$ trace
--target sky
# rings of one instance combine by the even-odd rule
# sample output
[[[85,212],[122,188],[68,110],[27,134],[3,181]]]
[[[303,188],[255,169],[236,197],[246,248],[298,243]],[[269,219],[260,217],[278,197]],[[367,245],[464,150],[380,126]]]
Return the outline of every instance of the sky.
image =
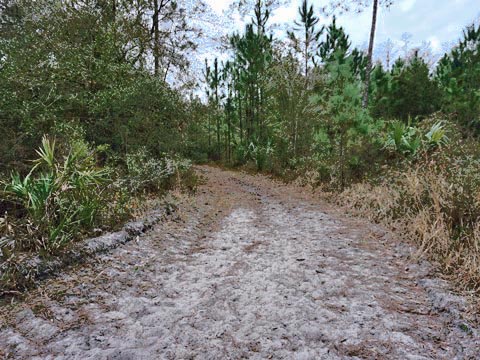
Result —
[[[383,62],[384,66],[388,65],[386,61],[385,51],[382,50],[382,43],[389,39],[395,44],[391,56],[390,67],[396,58],[405,55],[404,43],[401,39],[403,34],[407,33],[411,34],[408,49],[421,47],[422,42],[429,42],[430,52],[419,52],[431,66],[460,39],[463,29],[474,21],[480,21],[480,0],[394,0],[393,5],[388,9],[380,8],[378,16],[374,53],[374,60]],[[194,20],[203,33],[196,49],[191,55],[191,74],[197,81],[203,79],[203,74],[206,58],[210,65],[215,57],[224,62],[231,56],[228,50],[222,48],[219,39],[235,32],[243,32],[245,23],[249,18],[242,20],[238,13],[227,11],[234,0],[204,0],[210,7],[202,16]],[[344,27],[354,46],[363,50],[367,49],[371,23],[371,7],[362,13],[350,13],[337,16],[337,23]],[[294,20],[298,19],[298,8],[303,0],[281,0],[285,5],[275,10],[270,18],[270,24],[277,24],[274,36],[280,39],[285,38],[285,29],[292,29]],[[329,0],[308,0],[313,3],[316,14],[320,14],[319,9],[329,3]],[[320,15],[320,25],[327,25],[331,23],[331,19]],[[184,0],[192,2],[196,0]]]
[[[389,9],[380,8],[378,16],[377,30],[375,43],[380,44],[389,38],[400,46],[400,39],[404,33],[412,33],[411,46],[416,46],[427,40],[434,52],[442,52],[444,44],[454,42],[460,37],[462,30],[466,25],[479,18],[480,14],[480,0],[396,0]],[[369,35],[371,18],[371,9],[360,14],[348,14],[337,16],[337,22],[345,28],[355,46],[362,48],[366,47]],[[301,0],[290,0],[287,5],[275,10],[271,19],[276,23],[292,23],[298,16],[298,10]],[[216,14],[220,16],[234,0],[206,0]],[[229,29],[242,29],[243,25],[238,17],[229,23]],[[319,6],[327,4],[328,0],[310,0],[318,14]],[[322,18],[322,23],[326,24],[330,22],[330,19]]]

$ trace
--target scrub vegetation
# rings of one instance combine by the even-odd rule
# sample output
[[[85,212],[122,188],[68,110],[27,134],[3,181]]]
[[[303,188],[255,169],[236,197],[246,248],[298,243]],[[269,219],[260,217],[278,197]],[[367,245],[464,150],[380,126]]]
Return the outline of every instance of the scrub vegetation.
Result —
[[[322,190],[333,201],[358,214],[386,224],[407,240],[418,245],[418,254],[434,261],[463,288],[480,293],[480,25],[476,23],[466,26],[457,43],[435,62],[420,49],[408,48],[398,57],[376,62],[372,57],[377,9],[392,4],[388,1],[345,1],[343,11],[374,9],[368,52],[354,47],[345,30],[335,18],[323,27],[324,16],[304,0],[296,19],[282,37],[274,37],[269,23],[277,1],[236,1],[231,9],[251,16],[243,31],[232,33],[222,41],[229,59],[206,59],[201,74],[194,74],[192,60],[202,35],[200,22],[207,5],[200,1],[146,0],[7,0],[0,2],[0,115],[2,138],[0,145],[0,258],[3,263],[14,262],[19,251],[46,256],[59,253],[69,244],[98,232],[110,230],[130,219],[148,198],[157,197],[174,188],[195,189],[196,179],[191,163],[217,162],[228,167],[242,167],[271,174],[289,181],[296,180]]]

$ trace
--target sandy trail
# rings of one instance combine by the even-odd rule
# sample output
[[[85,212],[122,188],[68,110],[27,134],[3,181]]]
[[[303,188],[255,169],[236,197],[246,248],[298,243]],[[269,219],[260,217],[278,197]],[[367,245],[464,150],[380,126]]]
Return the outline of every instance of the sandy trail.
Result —
[[[192,202],[181,205],[181,219],[160,224],[146,237],[130,243],[44,283],[23,302],[12,309],[2,309],[7,317],[0,330],[0,355],[13,358],[82,359],[451,359],[480,359],[480,341],[477,331],[462,321],[460,312],[455,309],[461,299],[442,292],[443,283],[432,278],[428,264],[418,265],[407,262],[405,248],[396,244],[379,227],[346,217],[297,189],[275,183],[263,177],[229,172],[210,167],[198,167],[205,180]]]

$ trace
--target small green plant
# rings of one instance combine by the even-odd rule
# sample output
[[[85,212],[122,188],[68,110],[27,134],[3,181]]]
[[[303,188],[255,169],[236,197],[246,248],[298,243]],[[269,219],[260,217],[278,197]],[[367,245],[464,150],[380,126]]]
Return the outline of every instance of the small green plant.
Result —
[[[389,129],[387,133],[387,138],[384,145],[385,148],[406,155],[415,155],[418,151],[422,144],[421,137],[419,131],[416,127],[410,125],[410,121],[406,124],[400,121],[396,121],[391,123]]]
[[[441,121],[436,123],[430,128],[430,129],[425,136],[426,142],[428,147],[433,148],[441,147],[441,146],[446,144],[450,141],[446,134],[445,124]]]
[[[257,170],[265,170],[270,158],[274,151],[274,149],[271,141],[269,140],[266,144],[262,145],[256,145],[252,142],[249,146],[249,152],[251,156],[255,163]]]
[[[447,144],[450,141],[446,133],[445,123],[441,121],[434,123],[428,130],[426,134],[422,137],[420,129],[411,125],[411,122],[410,118],[407,124],[401,121],[392,122],[389,127],[384,145],[386,149],[400,153],[404,155],[415,156],[420,149],[435,149]]]
[[[249,162],[253,162],[257,170],[266,170],[272,157],[274,153],[275,149],[271,140],[269,139],[265,144],[261,144],[257,141],[252,141],[247,145],[239,144],[235,149],[234,156],[234,160],[236,165],[243,165]]]
[[[55,147],[55,141],[44,137],[42,141],[42,146],[37,151],[39,158],[34,161],[34,166],[24,178],[17,173],[12,173],[10,182],[4,184],[3,196],[26,214],[22,219],[25,225],[17,227],[20,233],[15,233],[16,247],[40,249],[50,252],[56,250],[72,240],[76,233],[84,229],[90,228],[94,225],[97,215],[103,206],[102,195],[108,182],[108,173],[103,169],[96,169],[94,153],[89,148],[86,143],[77,141],[70,145],[69,153],[61,160],[56,158]]]

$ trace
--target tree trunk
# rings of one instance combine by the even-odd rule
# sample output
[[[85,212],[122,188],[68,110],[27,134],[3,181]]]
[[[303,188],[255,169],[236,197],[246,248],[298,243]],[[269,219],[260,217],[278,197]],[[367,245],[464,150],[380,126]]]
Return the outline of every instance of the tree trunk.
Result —
[[[242,101],[241,97],[242,95],[238,89],[237,94],[238,111],[239,125],[239,132],[240,144],[243,145],[243,125],[242,116],[243,118],[242,109]]]
[[[341,186],[341,190],[342,192],[345,188],[345,132],[346,131],[342,130],[340,141],[340,174]]]
[[[217,147],[217,156],[219,156],[220,158],[221,153],[220,134],[220,118],[218,108],[219,110],[219,104],[218,89],[218,85],[216,85],[215,92],[215,100],[216,120],[216,127]]]
[[[155,76],[158,76],[160,68],[159,51],[159,7],[158,0],[154,0],[154,8],[153,21],[154,43],[153,49],[154,55],[153,53],[154,59],[154,72]]]
[[[305,31],[305,53],[304,55],[305,59],[304,68],[305,66],[304,72],[305,70],[305,81],[307,85],[308,83],[308,51],[310,43],[309,38],[308,32],[308,28],[306,26]]]
[[[232,108],[231,103],[232,99],[230,94],[230,99],[228,115],[227,134],[227,161],[230,165],[231,161],[231,133],[232,113]]]
[[[369,92],[371,73],[373,65],[373,52],[375,32],[376,26],[378,7],[378,0],[373,0],[373,9],[371,29],[370,35],[368,52],[367,57],[367,64],[365,82],[365,88],[363,98],[363,103],[362,101],[363,108],[367,108],[369,99]]]
[[[210,153],[211,147],[211,110],[210,106],[208,106],[207,111],[208,129],[208,147]],[[209,103],[208,105],[210,105]]]

